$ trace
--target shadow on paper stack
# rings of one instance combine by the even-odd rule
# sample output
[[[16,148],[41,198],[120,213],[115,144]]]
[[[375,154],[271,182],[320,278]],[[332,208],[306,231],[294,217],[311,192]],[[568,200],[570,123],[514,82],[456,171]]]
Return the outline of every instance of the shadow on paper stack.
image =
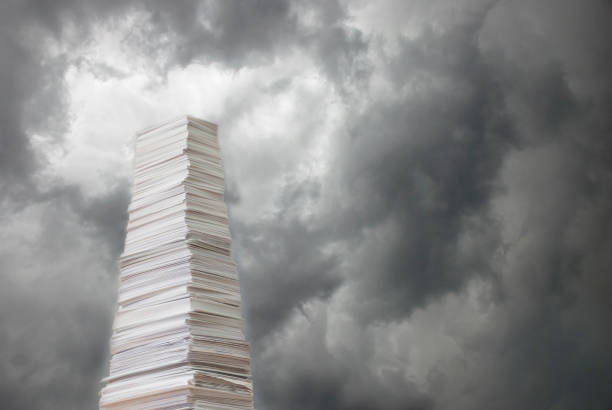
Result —
[[[137,134],[133,192],[124,251],[120,259],[120,284],[117,309],[111,342],[110,375],[103,380],[100,402],[100,409],[251,409],[253,404],[249,362],[249,347],[243,336],[239,285],[235,266],[230,255],[231,241],[224,198],[224,176],[216,133],[216,125],[190,117],[183,117]]]

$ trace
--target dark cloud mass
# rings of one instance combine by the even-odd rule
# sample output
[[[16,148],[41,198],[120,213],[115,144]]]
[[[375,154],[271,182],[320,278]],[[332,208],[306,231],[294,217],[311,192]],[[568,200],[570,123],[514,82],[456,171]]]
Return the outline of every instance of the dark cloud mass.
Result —
[[[381,1],[373,6],[365,2],[270,1],[93,2],[3,2],[0,6],[0,88],[3,97],[0,117],[0,407],[8,409],[96,409],[99,380],[105,373],[116,287],[116,259],[122,250],[130,181],[109,171],[96,178],[95,188],[52,175],[52,152],[69,152],[76,114],[70,112],[70,67],[87,67],[86,45],[101,43],[101,30],[121,30],[122,21],[132,22],[120,40],[155,78],[198,65],[234,74],[274,66],[251,90],[228,100],[218,115],[223,130],[229,204],[252,354],[256,401],[260,409],[608,409],[612,407],[612,275],[612,55],[611,4],[604,1]],[[333,104],[300,90],[295,123],[276,129],[254,112],[262,100],[275,105],[306,80],[334,96]],[[305,153],[315,145],[319,134],[327,137],[321,168],[301,174],[290,167],[309,160]],[[242,130],[231,125],[252,117],[259,143],[254,149],[241,148]],[[245,217],[241,205],[267,202],[271,208]],[[104,68],[105,82],[127,76],[127,70]],[[193,86],[208,93],[209,78],[200,75]],[[299,77],[291,61],[312,63]],[[126,142],[135,123],[124,124]],[[271,122],[286,123],[280,110]]]

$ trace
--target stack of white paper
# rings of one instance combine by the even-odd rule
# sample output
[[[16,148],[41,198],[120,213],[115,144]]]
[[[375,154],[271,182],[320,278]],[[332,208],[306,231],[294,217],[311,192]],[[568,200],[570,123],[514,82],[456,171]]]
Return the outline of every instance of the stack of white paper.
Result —
[[[134,185],[124,252],[120,259],[120,284],[117,310],[111,343],[110,373],[101,392],[100,409],[252,409],[252,400],[249,360],[249,347],[243,336],[239,286],[236,270],[230,255],[231,241],[224,198],[224,178],[216,132],[216,125],[190,117],[183,117],[137,134]]]

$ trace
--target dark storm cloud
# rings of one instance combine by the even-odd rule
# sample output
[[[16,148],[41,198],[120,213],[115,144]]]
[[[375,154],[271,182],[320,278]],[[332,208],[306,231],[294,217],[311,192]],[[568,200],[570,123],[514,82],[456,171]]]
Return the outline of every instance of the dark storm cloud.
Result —
[[[21,239],[16,242],[4,241],[0,254],[3,286],[0,290],[0,345],[2,353],[0,396],[4,407],[12,409],[70,409],[95,408],[98,385],[94,381],[102,376],[108,348],[109,327],[114,309],[112,305],[116,284],[114,273],[117,254],[122,248],[128,198],[125,182],[107,195],[93,199],[85,199],[77,188],[56,186],[53,190],[31,200],[27,206],[3,218],[3,225],[9,240]]]
[[[449,368],[431,373],[431,386],[422,408],[606,408],[612,403],[608,390],[610,354],[605,347],[612,339],[605,322],[612,315],[607,299],[612,291],[612,284],[607,273],[612,246],[609,236],[612,181],[610,131],[610,77],[597,68],[610,66],[610,51],[598,39],[611,37],[600,18],[610,13],[609,6],[598,2],[582,9],[580,17],[569,18],[573,4],[563,3],[552,16],[534,4],[522,6],[509,2],[495,5],[441,31],[427,28],[418,38],[400,40],[400,52],[389,59],[385,67],[395,89],[405,89],[404,98],[372,103],[362,113],[349,116],[348,136],[335,146],[335,189],[333,205],[310,220],[280,233],[278,220],[236,229],[239,238],[260,235],[257,241],[242,241],[240,251],[257,261],[243,266],[245,272],[260,272],[271,266],[269,254],[277,261],[287,256],[284,273],[294,272],[291,243],[299,238],[320,248],[342,241],[349,249],[326,255],[348,262],[348,267],[337,264],[299,275],[309,277],[323,272],[355,290],[348,314],[359,320],[385,322],[410,318],[415,308],[424,308],[446,294],[459,291],[475,276],[493,284],[490,323],[466,345],[466,354],[480,358],[463,369]],[[325,314],[313,319],[313,330],[268,351],[281,329],[294,329],[286,309],[295,317],[309,300],[302,295],[311,289],[311,301],[330,295],[302,285],[288,292],[283,279],[274,274],[244,276],[251,323],[258,329],[275,330],[268,335],[254,331],[255,375],[262,402],[270,408],[361,408],[345,396],[346,386],[359,373],[357,397],[363,408],[405,408],[421,394],[416,387],[407,398],[385,385],[379,392],[371,370],[330,355],[324,330],[316,330],[316,321],[325,321]],[[532,32],[542,27],[559,34],[564,26],[581,39],[569,43],[541,34],[529,45]],[[521,226],[519,238],[503,238],[504,224]],[[524,211],[519,217],[499,220],[499,202],[503,210]],[[517,31],[515,26],[531,9],[534,24]],[[596,53],[586,55],[575,47],[591,44]],[[274,379],[276,374],[295,374],[292,378]],[[370,360],[372,353],[367,352],[356,360]],[[296,197],[293,203],[308,202],[308,198]],[[261,243],[276,244],[268,250]],[[576,54],[586,59],[575,61]]]
[[[356,289],[348,311],[361,322],[386,321],[409,317],[411,312],[437,296],[460,289],[472,276],[492,276],[492,258],[501,241],[488,208],[494,183],[504,155],[513,144],[512,131],[505,113],[504,102],[490,68],[478,49],[475,39],[482,23],[482,18],[472,19],[442,34],[429,31],[416,39],[401,41],[402,53],[390,59],[386,68],[395,88],[400,90],[418,82],[421,89],[391,103],[371,104],[364,114],[349,116],[348,137],[335,145],[332,206],[301,225],[293,220],[289,230],[280,218],[246,227],[236,226],[241,253],[255,260],[256,264],[244,264],[244,284],[255,352],[255,376],[264,402],[270,408],[379,408],[383,409],[432,408],[434,400],[422,393],[400,374],[390,373],[382,379],[357,362],[370,360],[371,348],[351,362],[335,359],[325,348],[325,331],[309,332],[292,347],[290,341],[283,347],[282,360],[273,362],[276,350],[265,353],[267,346],[278,334],[258,333],[284,327],[283,321],[312,298],[329,297],[329,287],[318,275],[329,278],[339,277]],[[330,261],[345,260],[344,269],[336,263],[317,267],[320,257],[303,250],[298,255],[307,257],[308,264],[296,258],[294,242],[303,248],[310,242],[310,252],[339,242],[345,243],[347,251],[325,256]],[[286,362],[286,372],[304,371],[280,383],[272,375]],[[301,194],[278,206],[283,210],[309,201],[308,195]],[[304,343],[317,346],[318,351],[303,353]],[[459,239],[471,240],[472,246],[466,248]],[[267,275],[257,273],[272,268],[274,273]],[[375,231],[377,237],[368,236],[365,231]],[[385,232],[386,225],[393,227],[392,232]],[[254,235],[258,240],[244,240]],[[320,374],[328,377],[321,383]]]
[[[120,181],[107,195],[87,200],[78,187],[52,181],[37,182],[36,175],[45,165],[44,158],[37,153],[28,136],[37,132],[60,144],[67,123],[63,80],[67,62],[64,56],[50,56],[47,52],[51,42],[63,40],[63,26],[68,18],[78,18],[77,28],[86,33],[88,13],[76,2],[3,2],[0,11],[1,30],[0,43],[0,87],[3,96],[0,111],[0,203],[3,238],[0,248],[0,378],[0,400],[4,409],[76,409],[95,408],[99,380],[105,366],[115,287],[115,262],[122,245],[128,194],[126,181]]]
[[[0,51],[2,62],[0,69],[0,88],[3,97],[0,109],[0,191],[0,200],[12,194],[21,200],[27,200],[27,191],[36,188],[32,184],[31,178],[42,164],[42,159],[36,155],[28,134],[42,130],[46,136],[60,139],[66,128],[66,120],[64,90],[64,73],[67,67],[65,56],[49,56],[48,49],[53,41],[61,42],[64,38],[64,26],[70,20],[81,34],[86,35],[89,28],[88,21],[96,15],[103,15],[109,10],[105,7],[97,7],[98,3],[89,3],[70,1],[51,2],[41,1],[7,1],[0,4],[0,22],[1,26]]]
[[[287,282],[303,293],[310,288],[300,284],[301,280],[327,288],[326,281],[309,279],[314,274],[333,279],[337,263],[316,268],[320,258],[310,253],[318,249],[305,244],[316,244],[321,248],[336,241],[351,241],[351,247],[358,248],[364,243],[363,231],[387,223],[399,228],[397,234],[353,256],[360,259],[350,278],[359,282],[362,290],[356,310],[370,319],[404,317],[432,296],[457,289],[473,275],[487,274],[490,255],[498,242],[487,208],[496,175],[503,155],[512,144],[512,137],[499,91],[473,40],[481,22],[477,20],[438,36],[430,32],[414,40],[403,42],[403,52],[390,63],[389,70],[396,79],[394,87],[401,88],[423,75],[430,76],[431,87],[422,89],[418,96],[407,95],[404,100],[373,106],[363,116],[350,117],[349,137],[336,146],[336,203],[307,224],[283,220],[292,208],[321,195],[289,185],[284,190],[278,208],[284,212],[275,219],[236,229],[257,237],[242,244],[249,256],[260,262],[260,266],[244,268],[250,274],[244,279],[248,285],[252,278],[264,277],[266,284],[254,284],[250,296]],[[289,305],[298,306],[306,300],[283,288],[274,299],[262,298],[279,315],[285,316]],[[481,249],[470,249],[470,254],[459,251],[459,237],[462,233],[480,241]],[[299,254],[312,264],[294,276],[290,274]],[[256,275],[254,271],[268,269],[275,265],[279,274]],[[268,326],[275,322],[263,316]],[[281,260],[281,264],[273,264],[270,259]],[[294,193],[287,201],[286,191]],[[333,262],[328,254],[325,260]]]
[[[284,47],[284,41],[292,42],[295,36],[297,28],[297,19],[290,15],[289,3],[280,0],[250,2],[234,1],[209,3],[196,2],[177,3],[160,2],[151,8],[151,32],[145,34],[153,40],[163,33],[169,36],[171,41],[166,45],[174,52],[170,64],[189,64],[194,58],[225,61],[230,65],[240,65],[252,58],[269,58],[274,56],[277,47]]]
[[[2,56],[3,63],[0,68],[0,85],[3,97],[0,112],[0,143],[2,147],[0,154],[0,171],[2,175],[2,181],[0,187],[5,195],[7,190],[13,188],[22,181],[27,179],[36,167],[36,159],[29,141],[26,137],[24,130],[24,120],[21,111],[36,89],[42,85],[38,82],[42,75],[42,70],[39,63],[29,50],[20,44],[16,26],[10,23],[13,17],[5,4],[1,19],[2,35],[0,39],[0,52]]]
[[[338,1],[322,1],[310,2],[278,0],[265,0],[251,1],[229,0],[221,2],[184,1],[180,2],[146,2],[142,8],[149,13],[146,24],[135,28],[130,41],[150,55],[158,55],[162,60],[168,58],[164,68],[176,65],[187,65],[194,62],[217,63],[236,69],[245,66],[255,66],[273,61],[277,57],[299,49],[303,52],[315,54],[317,62],[325,73],[341,86],[349,80],[361,78],[367,74],[369,66],[361,57],[367,48],[367,41],[359,31],[348,27],[346,11]]]
[[[274,409],[292,408],[309,409],[376,409],[387,410],[398,409],[421,410],[431,409],[433,405],[432,400],[418,391],[411,381],[405,379],[401,373],[388,370],[383,372],[382,377],[377,377],[368,370],[363,356],[353,357],[351,361],[330,354],[326,342],[326,334],[329,330],[325,313],[316,311],[306,317],[309,319],[295,328],[293,337],[282,337],[281,342],[271,340],[271,346],[263,352],[259,352],[261,369],[257,369],[262,377],[267,377],[266,383],[260,383],[260,393],[265,399],[265,408]]]
[[[382,223],[390,224],[399,230],[372,252],[365,250],[361,284],[364,298],[360,298],[363,314],[375,319],[407,316],[413,308],[421,306],[430,298],[459,288],[474,275],[491,275],[491,257],[499,244],[495,224],[488,209],[496,178],[503,156],[513,144],[513,131],[505,110],[503,98],[498,83],[474,41],[483,20],[477,19],[438,35],[428,31],[414,40],[401,42],[402,52],[389,65],[396,89],[408,88],[418,83],[419,90],[392,104],[379,104],[353,120],[349,140],[338,148],[342,173],[340,183],[345,187],[349,205],[346,214],[350,219],[342,222],[350,227],[373,228]],[[478,242],[477,246],[465,250],[460,240],[462,235]]]
[[[341,281],[337,273],[339,261],[337,255],[327,255],[312,243],[321,243],[320,237],[321,233],[311,229],[294,219],[286,220],[280,216],[271,220],[262,221],[255,225],[234,227],[237,232],[247,232],[251,234],[243,236],[242,246],[249,250],[244,253],[258,262],[251,266],[245,263],[242,268],[248,275],[243,286],[248,297],[247,302],[249,307],[248,326],[251,337],[257,338],[268,334],[292,314],[292,309],[315,297],[328,298]]]
[[[66,125],[63,78],[68,56],[50,56],[47,41],[70,43],[89,39],[93,25],[144,11],[144,25],[135,27],[125,40],[160,70],[196,62],[217,64],[229,69],[266,64],[295,52],[308,54],[344,101],[347,121],[333,137],[329,174],[302,182],[286,178],[275,201],[276,212],[250,221],[235,220],[232,227],[240,269],[253,356],[256,401],[261,409],[412,409],[609,408],[612,404],[610,347],[612,224],[612,94],[609,2],[459,2],[439,20],[435,14],[446,8],[415,2],[409,6],[412,17],[430,20],[414,36],[398,35],[392,52],[375,48],[386,41],[349,26],[350,14],[340,2],[229,1],[213,2],[4,2],[0,20],[0,87],[4,97],[0,113],[0,166],[3,234],[0,263],[0,401],[10,409],[95,409],[99,381],[104,372],[115,288],[115,261],[122,248],[128,193],[127,181],[118,181],[101,196],[89,198],[77,187],[58,182],[38,183],[34,177],[44,165],[27,135],[43,129],[60,145]],[[468,320],[452,341],[461,353],[457,361],[445,362],[435,339],[401,339],[391,330],[406,323],[420,330],[416,316],[449,297],[463,298],[474,280],[490,285],[490,294],[480,295],[487,321]],[[440,359],[416,381],[409,373],[418,360],[398,362],[393,355],[408,356],[414,346],[421,355]],[[247,191],[238,180],[229,180],[228,204],[235,207]],[[266,92],[279,94],[293,83],[285,76]],[[440,320],[444,328],[452,328],[459,312],[446,312]],[[373,93],[378,77],[389,84],[389,93]],[[280,169],[271,162],[259,183]],[[249,109],[245,103],[231,107],[236,116]],[[64,30],[74,25],[79,35]],[[313,114],[305,104],[304,117]]]
[[[495,62],[521,139],[520,149],[514,152],[506,164],[503,178],[510,190],[499,199],[504,206],[522,215],[511,223],[522,225],[521,234],[508,246],[503,275],[505,297],[501,300],[492,320],[493,324],[478,346],[484,353],[498,347],[503,353],[476,370],[472,385],[479,385],[456,408],[474,408],[488,402],[496,408],[540,407],[561,408],[608,408],[612,402],[608,387],[611,374],[608,365],[612,357],[603,346],[612,340],[612,334],[606,324],[612,312],[608,299],[612,289],[608,266],[612,244],[609,236],[610,216],[604,209],[612,209],[612,145],[609,137],[612,130],[612,122],[602,111],[610,111],[612,84],[609,74],[594,75],[600,66],[610,66],[610,50],[600,48],[599,35],[608,36],[612,34],[602,26],[592,27],[611,8],[605,3],[594,3],[582,8],[580,17],[567,15],[574,6],[568,3],[553,12],[559,23],[550,30],[559,31],[564,23],[577,38],[569,47],[564,38],[534,39],[532,46],[516,51],[516,44],[525,40],[522,32],[509,33],[496,44],[506,55]],[[585,60],[566,59],[567,55],[582,54],[576,43],[606,52],[585,55]],[[549,28],[553,23],[548,13],[535,8],[532,18]],[[492,17],[491,24],[518,11],[514,5],[507,5]],[[513,58],[518,52],[532,55],[531,59],[522,64]],[[549,53],[543,53],[539,46],[551,40],[554,46]],[[519,393],[507,398],[503,395],[508,389]],[[484,32],[496,30],[492,24]]]

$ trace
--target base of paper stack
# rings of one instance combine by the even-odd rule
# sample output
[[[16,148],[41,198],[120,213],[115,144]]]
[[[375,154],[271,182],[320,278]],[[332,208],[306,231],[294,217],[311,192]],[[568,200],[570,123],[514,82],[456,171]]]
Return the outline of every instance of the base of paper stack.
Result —
[[[118,382],[108,386],[100,403],[100,408],[115,409],[132,409],[136,410],[151,409],[206,409],[227,410],[247,408],[252,408],[251,384],[243,379],[226,377],[205,372],[200,372],[192,370],[187,367],[158,372],[153,376],[134,377],[122,383]]]
[[[124,251],[120,259],[120,281],[117,311],[113,328],[109,376],[103,380],[100,402],[100,409],[210,409],[221,410],[252,409],[252,387],[250,377],[249,346],[243,335],[239,284],[235,266],[230,256],[231,240],[223,196],[224,188],[223,172],[215,125],[190,117],[182,117],[144,131],[137,135],[134,165],[134,184]]]

